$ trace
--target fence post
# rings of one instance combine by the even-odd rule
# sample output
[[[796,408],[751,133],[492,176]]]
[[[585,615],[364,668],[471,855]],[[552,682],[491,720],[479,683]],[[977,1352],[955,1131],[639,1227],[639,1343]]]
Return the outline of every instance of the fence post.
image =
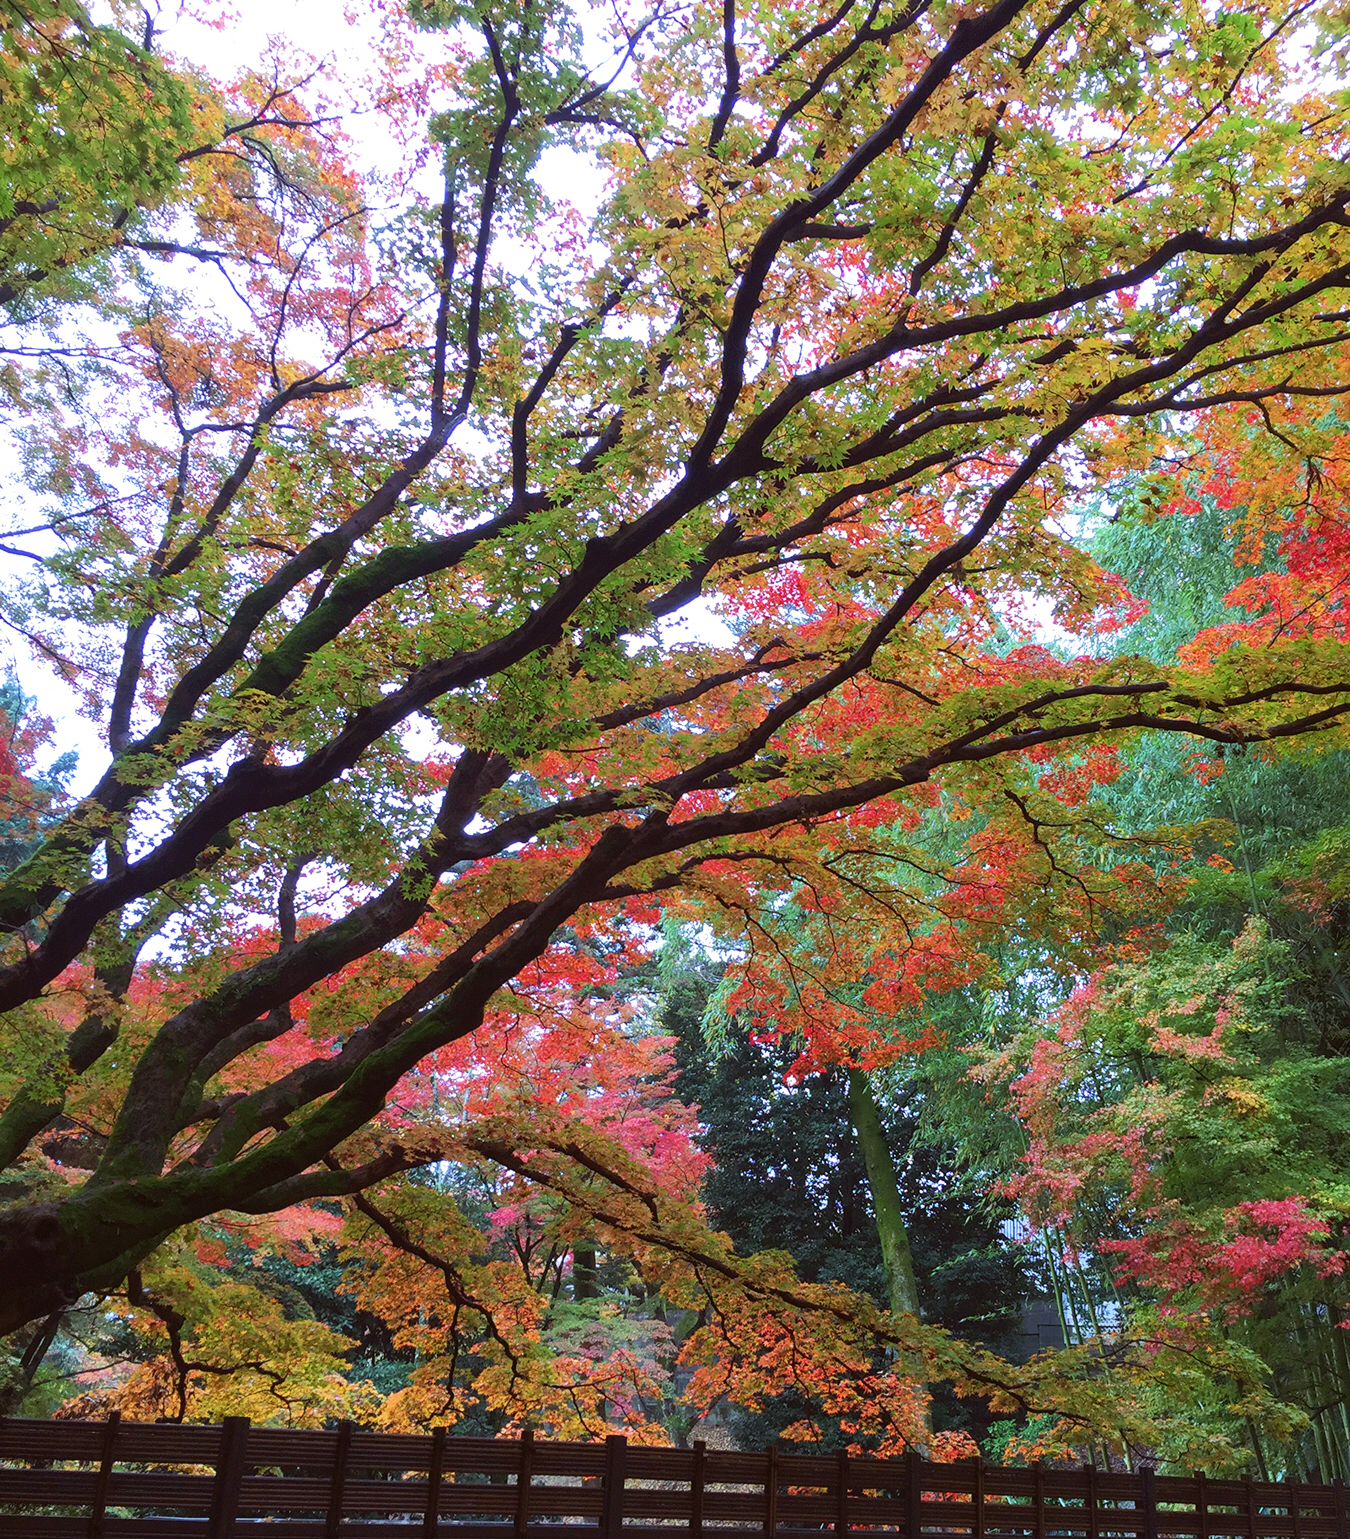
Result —
[[[920,1458],[911,1448],[906,1454],[906,1512],[904,1532],[904,1539],[919,1539],[922,1528],[922,1495]]]
[[[1209,1539],[1207,1490],[1206,1477],[1203,1471],[1197,1469],[1192,1473],[1197,1485],[1196,1511],[1197,1525],[1197,1539]]]
[[[838,1454],[837,1497],[837,1507],[835,1528],[838,1539],[844,1539],[848,1531],[848,1518],[847,1514],[849,1457],[847,1449],[840,1449]]]
[[[207,1527],[208,1539],[230,1539],[240,1505],[246,1445],[250,1423],[247,1417],[226,1417],[222,1426],[222,1435]]]
[[[1144,1464],[1140,1471],[1140,1489],[1141,1525],[1138,1539],[1158,1539],[1156,1499],[1154,1478],[1155,1472],[1152,1465]]]
[[[355,1428],[351,1420],[342,1420],[337,1427],[337,1442],[330,1488],[330,1494],[323,1539],[338,1539],[343,1513],[343,1494],[350,1448]]]
[[[984,1478],[985,1465],[982,1456],[977,1456],[975,1460],[973,1487],[972,1539],[985,1539]],[[1090,1534],[1088,1539],[1095,1539],[1095,1535]]]
[[[764,1539],[775,1539],[777,1527],[777,1502],[779,1479],[778,1468],[779,1450],[776,1442],[771,1444],[767,1454],[767,1464],[765,1486],[765,1513],[763,1527]]]
[[[99,1469],[96,1478],[88,1531],[88,1539],[102,1539],[104,1519],[114,1459],[114,1446],[120,1420],[120,1411],[112,1410],[105,1424]]]
[[[695,1440],[693,1447],[694,1453],[694,1461],[691,1479],[691,1506],[690,1533],[691,1539],[701,1539],[702,1534],[706,1456],[707,1446],[705,1440]],[[1347,1539],[1347,1536],[1339,1536],[1339,1539]]]
[[[611,1434],[606,1437],[604,1471],[599,1539],[621,1539],[622,1530],[627,1441],[623,1434]]]
[[[526,1427],[522,1432],[519,1447],[519,1460],[517,1474],[517,1497],[514,1527],[514,1539],[526,1539],[528,1529],[531,1486],[532,1479],[533,1429]]]
[[[1033,1520],[1035,1539],[1046,1539],[1046,1526],[1044,1492],[1044,1469],[1042,1460],[1038,1458],[1033,1468]]]
[[[444,1426],[433,1429],[428,1471],[428,1491],[423,1523],[423,1539],[434,1539],[439,1525],[439,1494],[443,1468],[446,1432]]]
[[[1333,1498],[1335,1506],[1335,1515],[1337,1539],[1350,1539],[1350,1522],[1347,1518],[1346,1501],[1346,1489],[1342,1480],[1338,1477],[1333,1482]]]
[[[1293,1539],[1302,1539],[1301,1508],[1301,1502],[1302,1482],[1295,1481],[1291,1484],[1289,1507]]]

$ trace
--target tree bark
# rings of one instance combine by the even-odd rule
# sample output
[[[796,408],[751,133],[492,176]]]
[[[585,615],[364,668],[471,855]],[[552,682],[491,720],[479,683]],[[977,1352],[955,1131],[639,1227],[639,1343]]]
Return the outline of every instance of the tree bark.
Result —
[[[877,1104],[866,1072],[851,1067],[848,1071],[848,1090],[851,1115],[864,1159],[888,1287],[890,1306],[894,1312],[921,1316],[921,1310],[907,1230],[903,1218],[894,1163],[880,1120]]]
[[[588,1245],[577,1245],[573,1251],[573,1297],[578,1301],[595,1299],[599,1297],[596,1250],[593,1243]]]
[[[894,1161],[880,1119],[878,1107],[866,1071],[848,1068],[848,1089],[850,1112],[864,1160],[888,1288],[891,1312],[921,1318],[920,1302],[907,1230],[903,1216]],[[899,1360],[917,1384],[928,1386],[922,1361],[916,1356],[904,1353]],[[925,1410],[925,1426],[931,1434],[931,1407]],[[930,1451],[926,1446],[917,1451],[926,1454]]]

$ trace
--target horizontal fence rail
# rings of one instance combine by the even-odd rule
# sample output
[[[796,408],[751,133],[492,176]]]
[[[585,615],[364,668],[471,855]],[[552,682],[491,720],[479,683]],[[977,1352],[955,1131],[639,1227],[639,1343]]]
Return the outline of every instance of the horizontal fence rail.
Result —
[[[287,1431],[228,1418],[222,1426],[132,1423],[112,1417],[106,1423],[0,1419],[0,1539],[243,1539],[376,1539],[675,1539],[803,1539],[831,1534],[858,1539],[1350,1539],[1348,1491],[1342,1486],[1100,1472],[1092,1469],[1000,1468],[977,1463],[931,1464],[916,1458],[820,1457],[772,1449],[766,1454],[630,1446],[621,1435],[593,1444],[505,1439],[371,1433],[345,1422],[333,1431]]]

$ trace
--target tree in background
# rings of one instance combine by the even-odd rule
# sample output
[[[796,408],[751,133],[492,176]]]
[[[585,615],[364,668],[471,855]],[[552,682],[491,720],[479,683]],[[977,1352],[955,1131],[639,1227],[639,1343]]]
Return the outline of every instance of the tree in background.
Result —
[[[48,745],[53,723],[35,712],[36,701],[26,695],[12,675],[0,683],[0,869],[12,869],[40,845],[44,828],[61,812],[65,782],[76,766],[74,753],[59,756],[44,772],[37,769],[36,758]],[[68,1341],[58,1341],[65,1316],[36,1323],[11,1340],[7,1360],[0,1360],[0,1404],[12,1409],[16,1401],[27,1398],[31,1407],[49,1403],[48,1396],[61,1390],[63,1372],[73,1369],[80,1356]],[[21,1066],[10,1060],[10,1072]]]
[[[1006,1079],[1030,1145],[1009,1169],[1026,1214],[1058,1255],[1077,1328],[1109,1335],[1119,1321],[1184,1320],[1250,1350],[1281,1397],[1299,1412],[1283,1439],[1266,1439],[1219,1386],[1195,1403],[1197,1438],[1245,1448],[1257,1469],[1294,1478],[1342,1478],[1350,1467],[1344,1339],[1346,1003],[1340,853],[1344,846],[1346,754],[1336,745],[1287,757],[1219,749],[1197,754],[1155,738],[1130,747],[1120,777],[1100,790],[1100,814],[1122,829],[1173,824],[1185,833],[1182,899],[1148,931],[1117,933],[1064,1005],[1005,1025],[984,1071],[994,1085]],[[1277,455],[1227,413],[1203,421],[1176,463],[1126,483],[1092,545],[1150,609],[1105,647],[1159,658],[1337,630],[1342,600],[1343,452],[1336,417],[1320,416],[1322,455],[1301,453],[1307,422],[1295,413]],[[1056,1447],[1053,1419],[1042,1421],[1026,1446]]]
[[[663,955],[663,1025],[676,1037],[679,1093],[698,1108],[701,1147],[712,1161],[702,1187],[712,1225],[728,1233],[742,1254],[774,1249],[790,1252],[799,1275],[810,1281],[839,1280],[894,1308],[869,1175],[854,1123],[847,1074],[837,1070],[796,1079],[790,1072],[798,1051],[789,1041],[737,1032],[734,1022],[721,1021],[710,1053],[708,1026],[715,1018],[716,968],[702,967],[672,927],[665,942],[680,960]],[[1019,1305],[1027,1285],[1018,1257],[1001,1242],[997,1209],[957,1173],[957,1151],[936,1145],[921,1133],[922,1089],[902,1074],[888,1082],[877,1123],[896,1182],[907,1253],[911,1250],[917,1312],[957,1334],[1008,1354],[1019,1323]],[[787,1430],[819,1436],[829,1449],[852,1441],[794,1386],[761,1407],[732,1407],[731,1432],[740,1447],[762,1447]],[[931,1417],[935,1431],[988,1432],[983,1407],[940,1393]]]

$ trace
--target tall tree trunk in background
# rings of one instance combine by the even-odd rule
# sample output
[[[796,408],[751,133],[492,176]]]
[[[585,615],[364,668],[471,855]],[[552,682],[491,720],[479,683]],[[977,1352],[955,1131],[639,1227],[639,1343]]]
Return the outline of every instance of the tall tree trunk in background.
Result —
[[[922,1315],[909,1240],[903,1217],[894,1162],[867,1074],[863,1070],[848,1068],[848,1089],[850,1112],[864,1160],[871,1196],[892,1312]],[[925,1383],[922,1364],[916,1360],[909,1366],[917,1382]]]
[[[594,1244],[586,1246],[580,1245],[573,1247],[573,1298],[578,1301],[598,1298],[599,1294],[597,1271],[597,1257]]]
[[[902,1213],[894,1163],[880,1120],[877,1104],[866,1072],[851,1068],[847,1071],[850,1111],[861,1149],[868,1179],[892,1310],[920,1316],[921,1311],[908,1236]]]
[[[600,1293],[598,1275],[597,1252],[593,1241],[587,1244],[574,1245],[572,1263],[573,1297],[576,1302],[599,1299]],[[608,1424],[608,1401],[602,1397],[597,1403],[597,1412],[602,1422]]]

